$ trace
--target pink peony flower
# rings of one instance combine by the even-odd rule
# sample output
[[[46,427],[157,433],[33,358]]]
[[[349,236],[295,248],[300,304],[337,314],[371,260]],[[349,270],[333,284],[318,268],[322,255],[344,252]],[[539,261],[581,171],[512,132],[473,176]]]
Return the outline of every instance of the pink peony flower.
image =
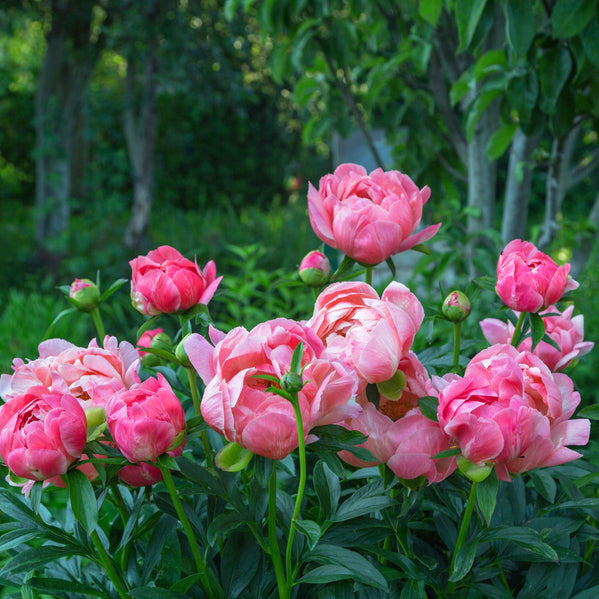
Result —
[[[313,316],[306,324],[316,332],[327,348],[327,355],[336,357],[352,365],[356,370],[362,382],[361,389],[368,383],[382,382],[392,377],[397,370],[401,358],[407,354],[424,317],[424,311],[418,299],[402,284],[395,282],[389,284],[380,298],[375,290],[364,282],[344,282],[330,285],[317,298]]]
[[[182,445],[185,438],[185,415],[179,400],[162,374],[158,374],[156,378],[149,378],[128,390],[124,390],[114,395],[106,407],[106,419],[110,433],[117,447],[130,462],[142,462],[153,461],[159,456]]]
[[[203,336],[191,334],[184,342],[187,355],[206,385],[201,405],[202,415],[207,423],[226,438],[257,454],[273,459],[282,459],[298,446],[297,425],[293,407],[288,400],[266,389],[273,383],[255,376],[266,375],[280,378],[289,371],[293,352],[299,343],[303,343],[302,365],[304,386],[297,394],[306,438],[313,427],[337,422],[356,414],[361,409],[353,400],[357,384],[354,372],[347,366],[339,362],[321,359],[325,347],[311,329],[296,321],[280,318],[259,324],[249,332],[241,327],[234,329],[224,337],[215,330],[211,331],[212,340],[221,339],[214,348]]]
[[[90,342],[87,348],[78,347],[67,341],[60,339],[52,339],[42,342],[38,347],[40,357],[27,363],[18,358],[13,361],[14,374],[5,374],[0,377],[0,396],[6,401],[26,392],[32,386],[42,385],[51,390],[64,381],[68,387],[68,392],[82,402],[104,407],[112,394],[138,382],[139,355],[136,349],[128,342],[118,342],[116,338],[106,336],[103,349],[98,347],[95,338]]]
[[[500,480],[510,481],[509,473],[521,473],[537,467],[551,466],[577,459],[581,455],[565,446],[586,444],[589,438],[590,422],[585,419],[569,420],[580,401],[580,395],[574,391],[571,379],[565,374],[553,374],[538,357],[526,351],[521,352],[510,345],[500,343],[484,350],[471,359],[463,377],[453,376],[441,383],[438,412],[440,426],[460,447],[465,458],[477,465],[493,464]]]
[[[429,198],[430,190],[427,186],[420,190],[408,176],[398,171],[384,171],[378,168],[369,175],[363,167],[355,164],[343,164],[338,166],[333,174],[328,174],[320,179],[318,191],[309,183],[308,200],[309,216],[313,229],[321,241],[341,251],[351,258],[364,264],[373,265],[384,261],[392,255],[409,249],[432,238],[441,224],[428,227],[418,233],[413,233],[420,223],[423,206]]]
[[[32,480],[45,480],[65,473],[70,466],[80,458],[86,442],[87,432],[87,424],[85,414],[77,399],[70,395],[50,391],[42,385],[30,387],[24,394],[15,397],[0,408],[0,455],[7,466],[16,476]]]
[[[132,304],[140,313],[151,316],[163,313],[170,313],[188,309],[198,304],[208,304],[223,277],[216,278],[216,268],[213,261],[208,262],[203,271],[198,267],[197,262],[193,262],[184,257],[175,249],[169,246],[161,246],[149,252],[147,256],[139,256],[130,262],[132,270],[131,293]]]
[[[575,307],[569,306],[561,313],[555,306],[551,306],[541,314],[546,330],[546,334],[558,344],[559,350],[544,341],[540,341],[533,351],[552,371],[557,372],[565,369],[574,359],[590,352],[594,346],[593,342],[584,341],[584,315],[571,316]],[[480,326],[487,341],[492,344],[510,343],[514,333],[514,325],[510,322],[505,322],[497,319],[489,318],[480,322]],[[521,351],[530,351],[532,344],[531,338],[527,337],[517,348]],[[545,314],[552,314],[554,315],[542,316]]]
[[[364,409],[357,417],[343,422],[347,429],[360,431],[369,438],[360,446],[369,450],[376,458],[376,462],[363,462],[347,451],[340,452],[340,456],[350,464],[361,467],[385,462],[398,477],[408,480],[424,476],[432,483],[441,481],[452,473],[456,467],[456,458],[432,459],[434,455],[450,448],[448,437],[437,423],[423,416],[418,407],[418,398],[437,394],[428,374],[414,353],[411,352],[400,361],[399,370],[405,375],[406,383],[402,393],[398,400],[393,401],[381,395],[378,408],[362,394],[359,400]]]
[[[126,466],[119,470],[117,474],[120,479],[127,484],[134,487],[141,487],[154,485],[162,480],[162,472],[158,467],[146,462],[142,462]],[[167,452],[172,458],[181,455],[184,446],[180,446],[175,449]]]
[[[566,291],[578,288],[578,283],[568,276],[570,265],[559,266],[548,256],[537,249],[532,243],[519,240],[512,240],[504,249],[499,258],[497,266],[497,293],[505,304],[515,311],[535,313],[557,302]]]

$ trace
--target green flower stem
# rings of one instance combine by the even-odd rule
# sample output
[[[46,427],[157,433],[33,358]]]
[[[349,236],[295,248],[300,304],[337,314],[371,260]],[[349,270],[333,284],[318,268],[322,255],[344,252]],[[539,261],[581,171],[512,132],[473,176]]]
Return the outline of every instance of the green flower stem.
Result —
[[[90,312],[93,321],[97,332],[99,337],[99,343],[100,347],[104,347],[103,346],[105,335],[105,331],[98,306],[95,306]]]
[[[461,322],[454,322],[454,337],[453,358],[452,371],[455,371],[459,364],[460,349],[461,339]]]
[[[458,536],[451,560],[449,572],[450,576],[453,571],[457,555],[464,543],[470,522],[476,500],[477,490],[477,483],[473,481],[465,511],[464,512]],[[453,583],[450,583],[450,589],[453,589]]]
[[[200,403],[200,399],[196,379],[196,370],[192,367],[186,367],[187,374],[194,408],[196,415],[201,416]],[[213,470],[213,461],[212,450],[208,438],[206,430],[202,430],[200,434],[203,446],[208,468]]]
[[[194,533],[191,525],[185,513],[180,499],[173,479],[169,469],[162,464],[159,459],[157,464],[161,471],[163,476],[163,481],[171,498],[174,508],[187,536],[201,582],[203,589],[211,599],[216,599],[217,597],[211,586],[206,564],[200,550]],[[218,596],[223,596],[222,591]]]
[[[525,312],[521,312],[515,327],[515,330],[511,342],[511,346],[517,347],[518,343],[518,339],[527,313]]]
[[[118,594],[121,599],[129,599],[129,594],[125,584],[117,572],[111,559],[108,555],[102,543],[96,530],[94,530],[90,533],[90,537],[96,549],[101,562],[109,578],[115,587]]]
[[[368,285],[372,285],[372,272],[373,268],[371,266],[367,266],[365,269],[365,281]]]
[[[200,400],[199,393],[196,380],[196,370],[192,367],[186,367],[186,370],[190,387],[191,394],[195,412],[197,416],[201,415],[200,406]]]
[[[276,474],[276,463],[275,461],[269,483],[268,525],[269,551],[273,564],[275,572],[279,594],[279,599],[288,599],[290,595],[286,580],[276,535],[276,495],[277,491]]]
[[[300,466],[300,474],[296,499],[294,510],[290,526],[286,550],[286,563],[287,585],[289,589],[293,586],[294,576],[292,569],[292,550],[293,542],[297,521],[299,516],[305,488],[306,480],[306,457],[304,436],[303,423],[297,393],[293,393],[293,399],[292,403],[297,423],[298,439],[298,447]]]

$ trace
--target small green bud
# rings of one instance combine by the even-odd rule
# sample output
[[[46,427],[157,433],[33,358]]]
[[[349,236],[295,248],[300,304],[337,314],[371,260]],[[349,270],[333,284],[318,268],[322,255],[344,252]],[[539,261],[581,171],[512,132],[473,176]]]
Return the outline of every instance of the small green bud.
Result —
[[[296,393],[300,391],[303,387],[303,382],[301,374],[290,372],[281,377],[281,385],[282,389],[288,392],[292,393]]]
[[[442,312],[446,319],[456,323],[464,321],[468,316],[471,310],[471,304],[466,294],[461,291],[454,290],[444,300],[442,307]]]
[[[80,279],[76,278],[71,285],[69,295],[69,297],[75,300],[79,305],[81,310],[87,311],[93,309],[98,305],[100,297],[99,289],[95,283],[88,279]]]
[[[184,342],[187,337],[186,335],[179,343],[176,348],[175,353],[177,359],[184,367],[188,368],[193,367],[188,357],[184,347]]]
[[[302,260],[299,267],[299,275],[301,280],[308,285],[314,287],[318,287],[325,284],[329,280],[331,273],[331,265],[329,260],[326,255],[319,251],[315,250],[308,253]]]

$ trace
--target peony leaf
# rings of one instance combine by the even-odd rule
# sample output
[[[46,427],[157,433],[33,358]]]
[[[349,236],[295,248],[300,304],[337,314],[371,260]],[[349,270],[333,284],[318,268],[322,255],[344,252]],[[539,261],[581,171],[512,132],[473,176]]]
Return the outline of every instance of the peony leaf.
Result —
[[[438,414],[437,416],[438,404],[439,402],[437,397],[431,396],[425,396],[418,399],[418,404],[421,411],[424,416],[430,420],[438,423]]]
[[[98,508],[96,498],[90,481],[80,470],[72,469],[62,476],[68,491],[71,504],[71,508],[75,517],[89,534],[95,529],[98,521]]]

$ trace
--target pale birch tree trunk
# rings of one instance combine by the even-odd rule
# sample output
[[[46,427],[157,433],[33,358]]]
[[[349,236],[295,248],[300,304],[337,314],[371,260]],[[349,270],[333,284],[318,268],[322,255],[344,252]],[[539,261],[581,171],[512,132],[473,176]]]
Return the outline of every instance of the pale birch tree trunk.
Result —
[[[513,239],[525,239],[528,213],[529,198],[531,193],[533,168],[530,162],[533,150],[537,147],[539,137],[532,138],[525,135],[519,128],[515,134],[511,144],[501,227],[501,235],[504,246]]]
[[[36,208],[35,235],[38,246],[46,252],[55,253],[51,240],[59,240],[67,231],[70,217],[71,173],[74,131],[78,121],[82,99],[101,45],[100,40],[90,43],[90,35],[94,4],[93,0],[52,0],[50,4],[51,27],[47,35],[47,47],[37,85],[35,100],[35,121],[36,143],[35,161],[36,173],[35,204]]]
[[[136,81],[135,64],[132,60],[128,62],[126,81],[126,101],[124,113],[124,129],[128,152],[132,167],[133,183],[133,201],[130,219],[125,234],[125,243],[128,247],[136,249],[141,246],[150,224],[153,189],[154,167],[154,154],[157,129],[156,80],[157,64],[154,47],[149,44],[144,62],[139,107],[136,107]]]

